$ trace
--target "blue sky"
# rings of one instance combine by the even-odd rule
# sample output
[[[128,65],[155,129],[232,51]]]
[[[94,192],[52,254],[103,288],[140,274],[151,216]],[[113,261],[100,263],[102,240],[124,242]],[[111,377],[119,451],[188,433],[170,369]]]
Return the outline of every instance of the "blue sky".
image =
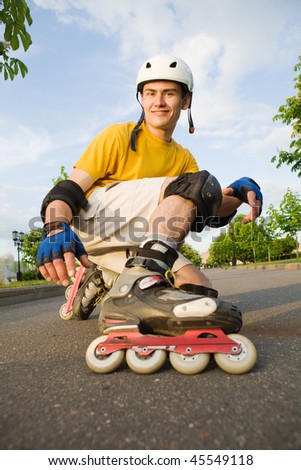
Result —
[[[277,207],[288,187],[301,195],[301,180],[287,167],[277,168],[270,161],[278,149],[289,149],[291,129],[271,120],[288,97],[295,95],[293,79],[296,75],[293,68],[301,51],[301,5],[299,0],[192,0],[151,0],[33,0],[28,2],[34,22],[30,30],[33,44],[27,53],[14,53],[28,65],[29,73],[25,79],[18,77],[11,83],[0,78],[0,155],[1,167],[0,190],[1,198],[0,255],[16,252],[10,237],[13,229],[29,232],[29,221],[38,217],[41,200],[52,185],[52,179],[58,177],[62,164],[69,173],[74,163],[94,136],[105,126],[115,122],[136,121],[141,113],[135,98],[135,79],[139,67],[148,57],[160,53],[169,53],[182,57],[191,67],[196,82],[192,110],[196,131],[193,136],[188,133],[186,112],[182,117],[174,136],[177,141],[192,151],[201,167],[214,174],[224,187],[240,176],[252,176],[262,187],[265,203],[263,215],[271,203]],[[192,245],[203,254],[216,230],[204,236],[202,243]],[[239,211],[246,213],[246,206]]]

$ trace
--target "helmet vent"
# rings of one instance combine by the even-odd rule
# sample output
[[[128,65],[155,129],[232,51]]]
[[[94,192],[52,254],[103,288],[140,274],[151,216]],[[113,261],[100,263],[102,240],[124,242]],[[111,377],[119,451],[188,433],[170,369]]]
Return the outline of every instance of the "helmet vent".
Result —
[[[146,68],[151,68],[151,64],[152,63],[148,62],[147,61]]]
[[[177,62],[175,61],[170,64],[170,68],[176,68],[177,66]]]

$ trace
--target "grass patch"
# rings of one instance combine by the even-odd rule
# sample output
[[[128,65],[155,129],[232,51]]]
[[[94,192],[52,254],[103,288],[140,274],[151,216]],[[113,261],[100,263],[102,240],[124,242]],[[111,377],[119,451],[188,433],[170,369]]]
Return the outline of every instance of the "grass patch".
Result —
[[[44,280],[32,280],[28,281],[25,281],[13,282],[5,284],[1,284],[0,282],[0,288],[8,288],[25,287],[39,285],[43,285],[56,284],[54,283],[49,283],[48,281]]]
[[[250,263],[250,264],[261,265],[267,265],[284,264],[288,264],[301,262],[301,258],[299,256],[298,260],[297,258],[293,258],[282,260],[278,260],[267,262]]]
[[[292,264],[301,263],[301,259],[300,256],[297,260],[297,258],[288,259],[284,260],[278,260],[267,262],[269,261],[263,262],[265,261],[258,261],[257,263],[253,263],[249,262],[245,264],[242,264],[238,263],[236,267],[239,268],[239,267],[252,266],[264,266],[275,265]]]

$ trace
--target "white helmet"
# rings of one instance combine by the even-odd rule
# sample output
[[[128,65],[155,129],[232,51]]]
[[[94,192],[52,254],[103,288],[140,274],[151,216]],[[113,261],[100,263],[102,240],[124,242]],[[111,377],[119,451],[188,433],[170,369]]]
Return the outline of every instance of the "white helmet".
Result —
[[[178,82],[187,86],[189,92],[192,93],[193,89],[193,76],[190,68],[183,60],[175,56],[167,55],[156,55],[146,61],[139,70],[136,82],[137,91],[141,91],[143,84],[150,81],[161,80],[165,80]]]
[[[136,96],[139,102],[138,96],[142,91],[144,84],[151,81],[162,81],[160,80],[173,81],[185,85],[190,95],[190,101],[188,111],[189,132],[194,133],[194,126],[191,114],[191,105],[193,89],[193,76],[190,68],[183,60],[175,56],[167,55],[156,55],[147,60],[140,69],[136,81]],[[145,116],[143,108],[142,113],[137,123],[132,132],[130,143],[132,151],[136,151],[136,141],[139,130]]]

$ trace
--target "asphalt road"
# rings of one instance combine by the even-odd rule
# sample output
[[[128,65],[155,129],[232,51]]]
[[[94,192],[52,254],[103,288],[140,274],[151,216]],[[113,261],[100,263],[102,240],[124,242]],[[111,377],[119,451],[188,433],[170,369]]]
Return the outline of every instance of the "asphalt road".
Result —
[[[300,271],[254,271],[208,270],[207,273],[224,298],[238,304],[244,313],[244,325],[241,333],[253,340],[258,352],[258,361],[254,369],[246,375],[237,376],[223,372],[212,360],[206,370],[196,376],[185,376],[174,370],[168,362],[158,373],[147,376],[136,375],[124,364],[114,373],[107,375],[96,375],[87,368],[84,357],[86,348],[98,334],[96,310],[87,322],[72,321],[64,322],[59,318],[58,309],[65,299],[59,297],[0,308],[1,336],[1,449],[80,449],[126,450],[217,449],[258,449],[283,450],[300,449],[301,440],[300,405],[301,397],[300,388],[301,280]]]

